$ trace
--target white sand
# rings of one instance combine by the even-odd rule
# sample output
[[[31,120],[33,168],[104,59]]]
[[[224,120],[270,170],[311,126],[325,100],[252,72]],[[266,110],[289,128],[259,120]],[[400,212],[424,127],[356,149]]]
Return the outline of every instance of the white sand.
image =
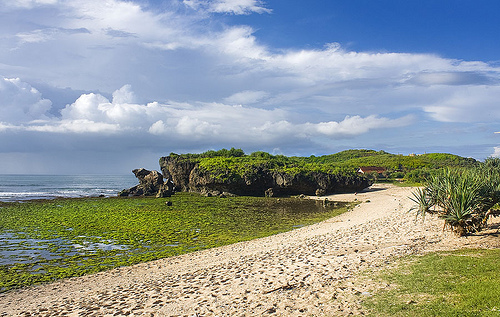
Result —
[[[328,196],[329,200],[362,202],[354,210],[321,223],[269,237],[118,269],[83,277],[68,279],[53,283],[0,294],[0,316],[250,316],[305,316],[358,315],[364,313],[358,303],[374,289],[387,287],[357,276],[360,271],[370,268],[375,270],[393,263],[397,257],[435,250],[444,250],[470,246],[477,247],[498,247],[500,243],[495,235],[484,234],[465,238],[458,238],[442,229],[442,220],[427,216],[425,222],[415,220],[415,212],[408,212],[413,204],[408,198],[413,189],[384,185],[375,185],[368,191],[356,194],[345,194]]]

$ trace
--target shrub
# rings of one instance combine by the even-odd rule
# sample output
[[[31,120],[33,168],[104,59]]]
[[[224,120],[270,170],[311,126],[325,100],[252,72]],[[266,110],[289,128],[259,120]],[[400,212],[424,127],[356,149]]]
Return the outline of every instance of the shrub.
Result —
[[[500,201],[500,175],[499,170],[484,166],[470,169],[446,169],[437,175],[430,178],[425,188],[416,190],[411,198],[416,204],[417,216],[423,216],[427,213],[432,212],[438,212],[445,222],[445,225],[460,236],[479,231],[483,228],[491,213],[491,208]]]

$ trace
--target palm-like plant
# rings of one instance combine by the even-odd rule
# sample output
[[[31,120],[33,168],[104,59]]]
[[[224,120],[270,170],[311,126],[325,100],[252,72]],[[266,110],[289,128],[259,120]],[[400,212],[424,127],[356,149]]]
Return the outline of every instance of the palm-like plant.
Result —
[[[410,197],[411,200],[416,203],[416,204],[417,205],[410,210],[415,210],[417,211],[416,216],[417,219],[420,215],[424,220],[426,213],[430,213],[430,209],[433,205],[431,198],[429,197],[427,192],[426,189],[420,188],[419,187],[416,191],[412,192],[413,197]]]
[[[420,188],[415,191],[410,199],[416,203],[417,217],[420,216],[424,217],[426,213],[433,212],[438,212],[445,221],[445,226],[449,226],[456,233],[461,236],[470,233],[480,231],[485,224],[490,215],[492,207],[500,201],[500,172],[498,168],[485,166],[483,168],[454,170],[448,169],[430,179],[424,189]],[[430,210],[434,205],[438,210]]]
[[[453,187],[448,191],[448,195],[444,201],[443,200],[444,213],[441,217],[445,219],[445,224],[451,227],[452,230],[461,236],[466,234],[466,233],[478,231],[477,222],[474,215],[480,208],[482,198],[480,194],[481,184],[474,178],[463,177],[459,179],[455,179],[451,184]]]

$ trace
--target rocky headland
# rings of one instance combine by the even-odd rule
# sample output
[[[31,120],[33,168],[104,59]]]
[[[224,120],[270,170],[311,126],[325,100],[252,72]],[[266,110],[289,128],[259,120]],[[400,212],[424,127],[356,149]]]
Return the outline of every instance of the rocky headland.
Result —
[[[195,192],[208,195],[233,194],[238,195],[267,196],[301,195],[300,194],[321,196],[334,193],[351,192],[361,191],[371,185],[370,180],[360,175],[353,174],[349,175],[316,171],[287,172],[270,168],[264,164],[249,164],[241,163],[243,171],[229,167],[224,171],[224,167],[211,169],[203,166],[200,161],[176,156],[169,156],[160,158],[160,167],[165,178],[172,181],[175,187],[180,191]]]

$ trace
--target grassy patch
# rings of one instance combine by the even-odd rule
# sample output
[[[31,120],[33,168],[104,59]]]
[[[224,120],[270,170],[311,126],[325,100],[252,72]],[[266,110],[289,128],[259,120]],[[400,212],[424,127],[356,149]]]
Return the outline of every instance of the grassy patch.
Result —
[[[178,193],[167,200],[172,202],[172,206],[165,205],[167,199],[145,198],[101,198],[63,199],[14,203],[0,203],[0,291],[72,276],[77,276],[113,268],[262,237],[290,230],[324,220],[346,211],[348,206],[340,203],[341,208],[326,207],[319,202],[294,198],[280,198],[238,197],[226,198],[204,197],[195,194]]]
[[[419,257],[412,257],[404,261],[395,270],[382,272],[381,278],[397,286],[389,290],[380,291],[370,298],[364,301],[364,305],[371,310],[373,316],[500,316],[500,250],[465,250],[450,252],[438,252]]]

